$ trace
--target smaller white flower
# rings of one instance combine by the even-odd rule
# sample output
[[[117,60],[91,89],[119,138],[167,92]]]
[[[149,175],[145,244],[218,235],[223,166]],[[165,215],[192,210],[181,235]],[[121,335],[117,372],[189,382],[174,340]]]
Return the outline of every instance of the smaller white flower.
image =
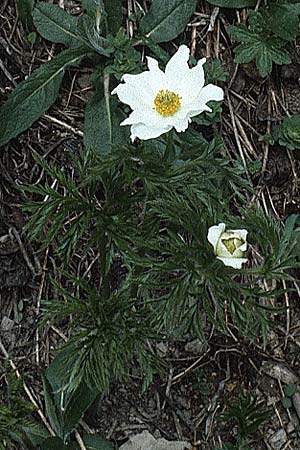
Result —
[[[155,138],[175,128],[178,133],[186,130],[193,117],[205,111],[212,111],[206,104],[210,101],[223,101],[224,93],[221,88],[212,84],[205,85],[205,80],[203,66],[206,60],[205,58],[201,59],[194,68],[190,68],[188,64],[190,53],[188,46],[181,45],[168,62],[164,72],[159,68],[158,61],[147,56],[148,70],[136,75],[126,73],[122,78],[122,82],[111,92],[118,95],[119,100],[131,107],[132,112],[120,125],[131,125],[131,140],[137,138],[144,140]]]
[[[225,231],[226,226],[223,222],[209,228],[207,238],[211,245],[213,246],[215,254],[219,260],[220,260],[226,265],[237,269],[241,268],[242,264],[247,262],[247,258],[243,258],[244,253],[247,249],[247,244],[246,240],[248,231],[244,229],[240,230],[229,230]]]

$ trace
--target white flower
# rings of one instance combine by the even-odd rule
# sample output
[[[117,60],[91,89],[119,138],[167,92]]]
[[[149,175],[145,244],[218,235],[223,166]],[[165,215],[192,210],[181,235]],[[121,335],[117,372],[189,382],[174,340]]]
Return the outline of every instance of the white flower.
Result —
[[[133,111],[128,118],[123,121],[120,125],[131,125],[131,139],[133,140],[137,137],[142,140],[156,138],[174,128],[179,132],[186,131],[191,118],[205,111],[212,111],[207,105],[210,100],[220,101],[225,97],[222,89],[212,84],[205,85],[203,65],[207,59],[201,59],[196,66],[190,69],[188,64],[189,56],[189,50],[187,46],[181,45],[178,50],[171,58],[167,64],[164,72],[160,69],[156,60],[147,56],[148,70],[138,75],[126,74],[122,77],[123,83],[119,84],[111,93],[117,94],[120,101],[129,105]]]
[[[247,230],[229,230],[225,231],[226,226],[223,222],[209,228],[207,237],[209,242],[213,246],[216,257],[220,260],[226,265],[237,269],[241,268],[242,264],[247,262],[247,258],[243,258],[244,253],[247,249]]]

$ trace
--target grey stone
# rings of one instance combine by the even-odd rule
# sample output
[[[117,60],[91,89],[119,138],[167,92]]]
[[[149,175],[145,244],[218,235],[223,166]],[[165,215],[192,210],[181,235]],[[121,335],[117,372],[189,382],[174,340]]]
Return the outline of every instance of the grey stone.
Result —
[[[147,431],[143,431],[143,432],[133,436],[131,436],[127,442],[121,446],[119,450],[180,450],[191,449],[191,445],[187,442],[183,441],[167,441],[166,439],[162,438],[157,439]]]
[[[280,429],[274,433],[269,439],[269,443],[274,450],[278,450],[282,448],[286,442],[287,441],[287,437],[286,433],[284,429]]]
[[[198,355],[203,353],[205,349],[205,343],[203,342],[198,338],[192,341],[188,342],[185,346],[185,351],[191,353],[196,354]]]

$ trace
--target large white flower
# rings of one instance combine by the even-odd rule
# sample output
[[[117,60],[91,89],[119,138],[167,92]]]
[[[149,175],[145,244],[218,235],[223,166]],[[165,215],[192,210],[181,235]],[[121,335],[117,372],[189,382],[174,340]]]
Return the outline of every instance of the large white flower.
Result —
[[[147,56],[148,70],[138,75],[126,74],[121,78],[124,83],[119,84],[111,93],[117,94],[120,100],[130,106],[133,111],[128,118],[123,121],[120,125],[131,125],[131,139],[133,140],[137,137],[142,140],[156,138],[174,128],[179,132],[186,131],[191,118],[205,111],[212,111],[207,105],[210,100],[220,101],[225,97],[222,89],[212,84],[204,85],[205,81],[203,68],[206,58],[201,59],[195,67],[189,68],[188,62],[189,58],[189,48],[182,44],[166,65],[165,72],[160,69],[156,60]]]
[[[242,264],[247,262],[247,258],[243,258],[244,253],[247,249],[247,244],[246,240],[248,231],[244,229],[240,230],[229,230],[225,231],[226,226],[223,222],[209,228],[207,237],[209,242],[213,246],[216,257],[220,260],[226,265],[237,269],[241,268]]]

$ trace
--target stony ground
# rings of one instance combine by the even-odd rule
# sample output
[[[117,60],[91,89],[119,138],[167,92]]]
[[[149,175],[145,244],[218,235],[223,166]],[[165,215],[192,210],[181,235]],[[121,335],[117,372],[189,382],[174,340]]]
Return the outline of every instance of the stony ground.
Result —
[[[299,295],[293,293],[280,300],[280,304],[290,306],[287,313],[272,315],[273,331],[265,351],[259,343],[250,345],[233,334],[228,339],[212,331],[205,345],[197,340],[185,340],[159,344],[159,351],[164,359],[167,373],[164,379],[157,377],[146,392],[142,393],[142,381],[132,368],[131,380],[125,385],[114,384],[109,395],[103,395],[86,414],[84,425],[121,445],[128,436],[148,429],[156,437],[189,441],[198,449],[213,449],[233,440],[236,430],[234,423],[220,419],[225,403],[244,390],[254,393],[270,407],[271,416],[253,437],[253,448],[271,450],[300,449],[300,399],[297,393],[292,397],[292,406],[287,410],[282,403],[284,386],[294,383],[299,384],[299,350],[300,344]],[[39,328],[41,299],[46,299],[50,289],[48,280],[49,274],[59,277],[59,262],[54,259],[51,250],[41,251],[27,240],[24,231],[27,218],[22,206],[27,199],[25,193],[17,187],[22,184],[38,182],[42,172],[32,158],[32,151],[47,155],[64,165],[68,164],[70,152],[80,151],[82,136],[83,110],[92,89],[88,76],[89,68],[69,70],[58,101],[31,129],[9,144],[0,155],[0,371],[4,374],[4,360],[8,358],[12,368],[16,368],[25,381],[30,394],[42,413],[44,409],[39,373],[52,359],[53,351],[65,338],[67,326]],[[195,58],[206,56],[220,58],[229,73],[223,110],[221,131],[226,144],[228,156],[246,161],[262,161],[262,169],[253,176],[256,193],[253,201],[258,203],[270,214],[283,221],[291,213],[300,213],[299,156],[258,141],[258,136],[267,132],[286,115],[300,112],[300,58],[297,45],[292,46],[293,64],[275,70],[271,77],[264,79],[260,78],[253,65],[238,67],[233,62],[232,46],[225,26],[236,18],[236,12],[221,13],[200,1],[199,6],[183,37],[188,42]],[[31,47],[26,41],[16,13],[15,0],[2,0],[0,7],[0,103],[4,102],[16,84],[57,51],[55,47],[42,41]],[[130,33],[134,33],[134,24],[128,20],[128,8],[134,12],[137,7],[134,0],[124,1],[124,25]],[[73,13],[79,12],[79,2],[66,0],[60,4]],[[90,262],[90,254],[85,261],[73,260],[72,270],[76,273],[79,263],[88,269]],[[5,389],[5,376],[0,374],[0,402]]]

